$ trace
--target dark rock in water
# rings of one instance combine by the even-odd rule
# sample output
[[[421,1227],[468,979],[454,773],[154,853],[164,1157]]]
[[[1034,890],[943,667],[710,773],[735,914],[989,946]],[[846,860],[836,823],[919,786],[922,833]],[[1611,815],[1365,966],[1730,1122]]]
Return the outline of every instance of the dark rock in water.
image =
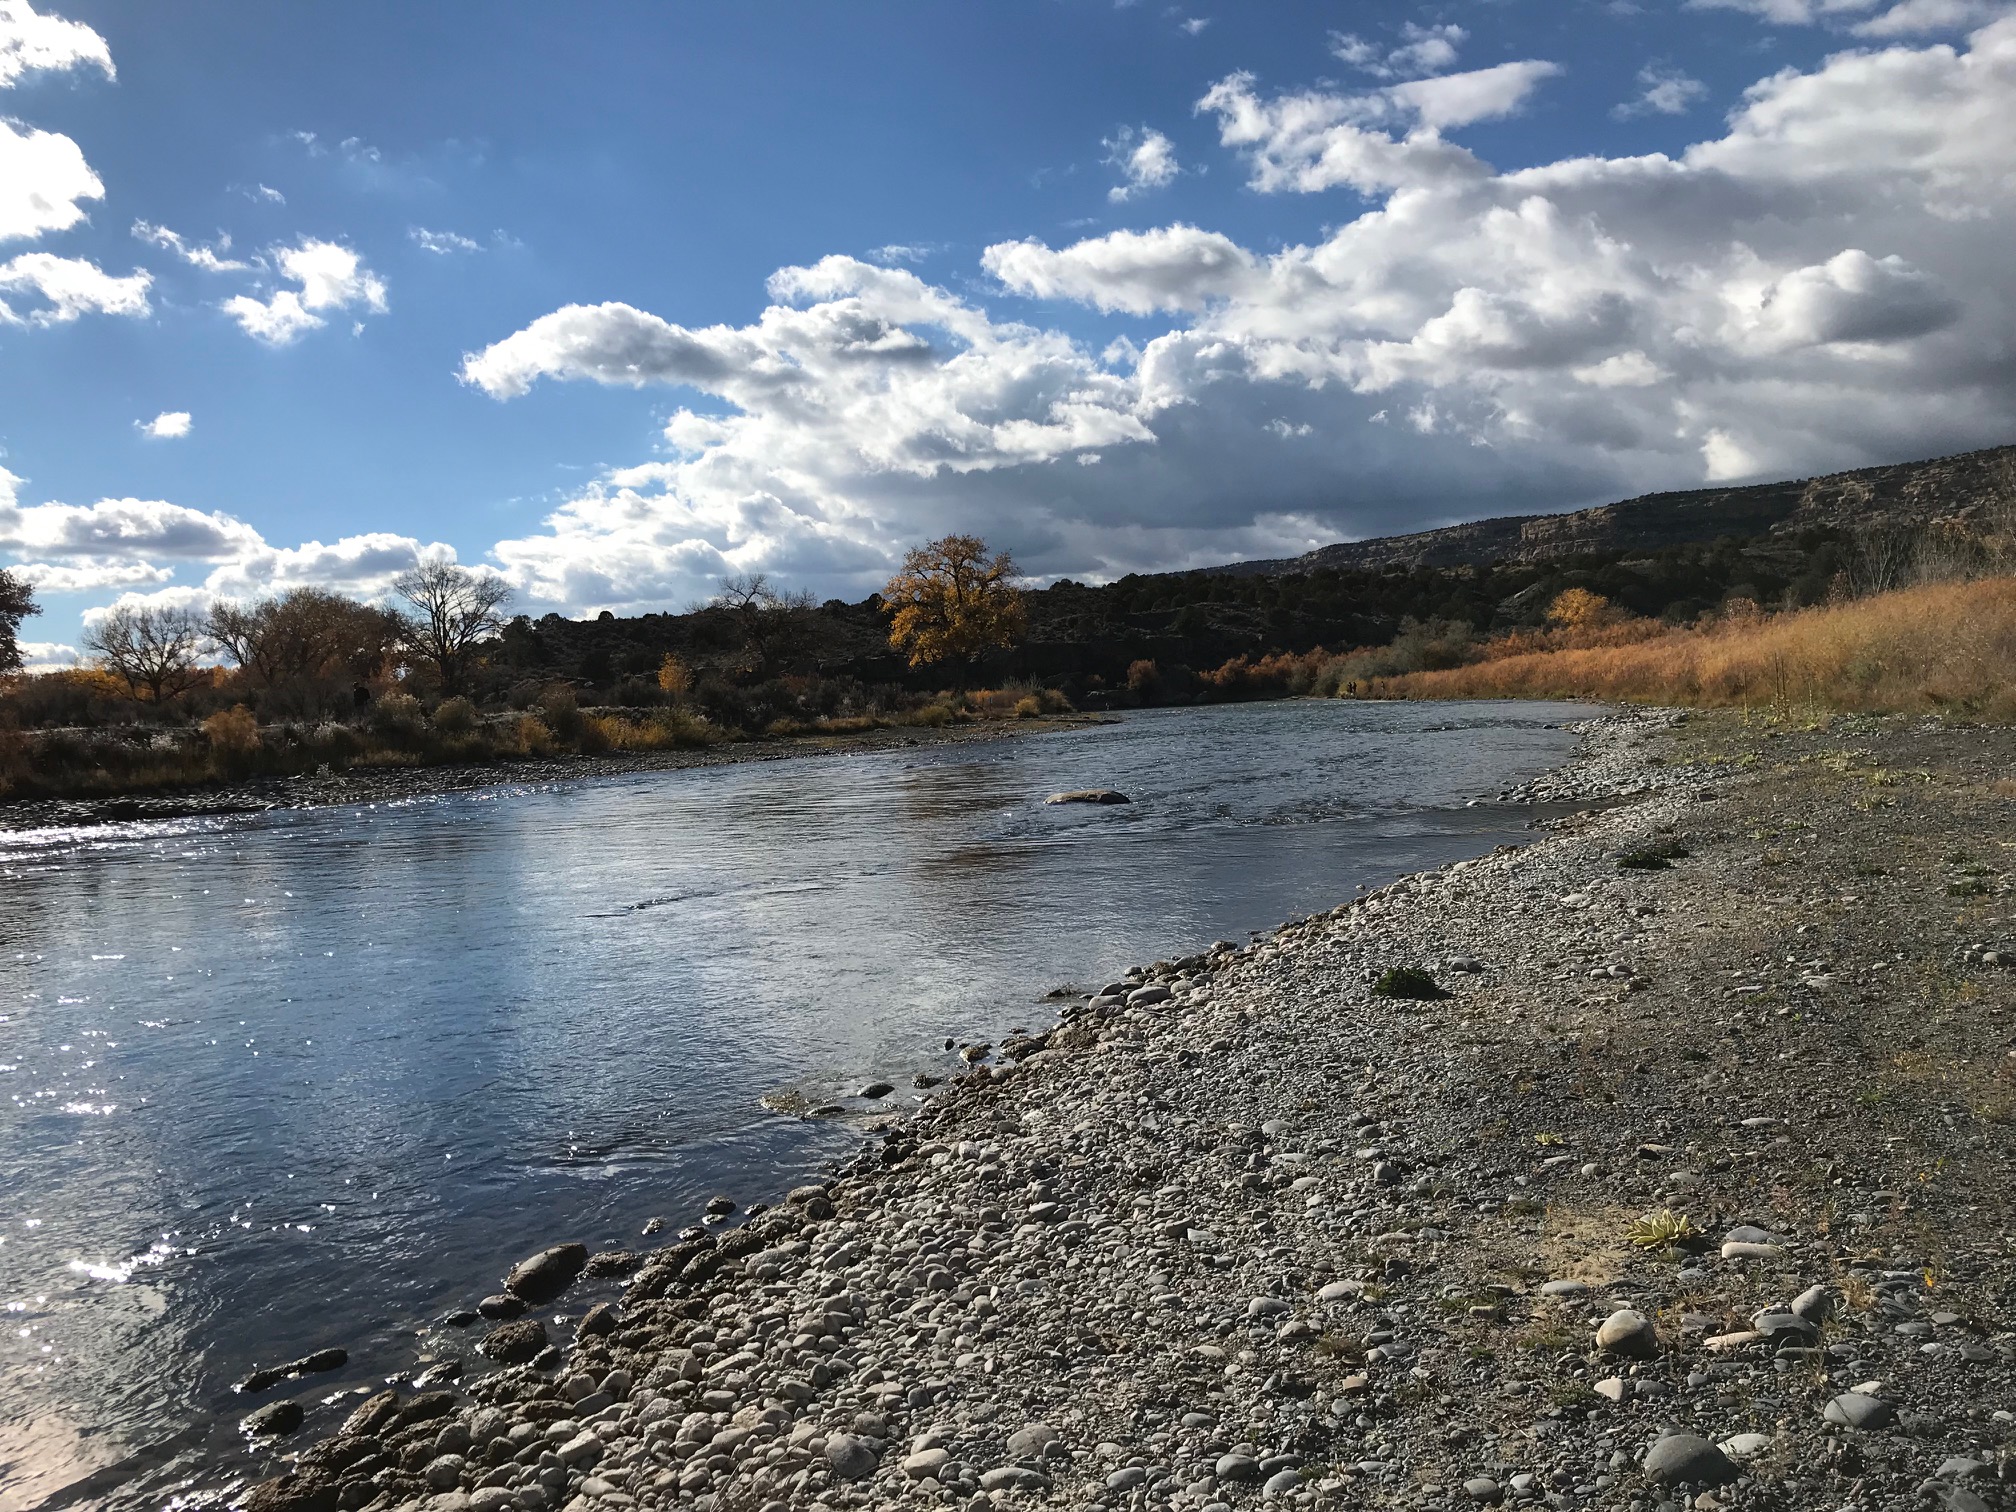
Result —
[[[1131,804],[1131,799],[1126,795],[1115,790],[1089,789],[1054,793],[1044,801],[1050,805],[1075,804],[1110,805]]]
[[[893,1085],[885,1081],[875,1081],[862,1086],[859,1090],[857,1095],[864,1099],[874,1100],[884,1098],[894,1091]]]
[[[716,1195],[708,1199],[704,1210],[707,1214],[715,1216],[725,1216],[733,1213],[737,1206],[734,1200],[724,1195]]]
[[[272,1436],[292,1433],[300,1427],[304,1420],[304,1411],[297,1401],[285,1400],[269,1404],[256,1410],[241,1421],[241,1429],[248,1434],[258,1436]]]
[[[913,1078],[913,1086],[920,1089],[927,1089],[940,1085],[944,1078],[919,1071]]]
[[[523,1320],[505,1324],[491,1332],[479,1346],[480,1352],[502,1364],[516,1364],[529,1363],[545,1350],[549,1342],[545,1327],[536,1320]]]
[[[587,1247],[579,1243],[567,1243],[554,1246],[518,1264],[507,1276],[505,1284],[509,1291],[535,1304],[556,1297],[580,1274],[588,1259]]]
[[[535,1370],[555,1370],[565,1361],[565,1352],[558,1344],[550,1344],[529,1362]]]
[[[390,1425],[398,1414],[401,1399],[396,1391],[388,1389],[369,1398],[352,1412],[338,1431],[343,1435],[370,1436],[378,1434]]]
[[[509,1320],[523,1315],[529,1309],[526,1299],[507,1293],[500,1293],[482,1299],[478,1306],[479,1316],[495,1320]]]
[[[643,1257],[634,1252],[623,1250],[599,1252],[589,1257],[582,1273],[590,1277],[621,1276],[631,1274],[643,1264]]]
[[[254,1369],[233,1388],[239,1392],[254,1393],[268,1389],[286,1379],[340,1368],[348,1362],[347,1351],[338,1346],[315,1352],[280,1366]]]
[[[446,1315],[442,1320],[444,1326],[460,1328],[469,1326],[478,1321],[482,1315],[477,1309],[458,1309]]]
[[[620,1314],[612,1303],[603,1302],[595,1305],[583,1316],[576,1328],[577,1337],[586,1338],[608,1335],[616,1331],[621,1323]]]
[[[465,1370],[460,1360],[444,1360],[429,1367],[416,1376],[413,1383],[418,1390],[426,1391],[459,1379]]]

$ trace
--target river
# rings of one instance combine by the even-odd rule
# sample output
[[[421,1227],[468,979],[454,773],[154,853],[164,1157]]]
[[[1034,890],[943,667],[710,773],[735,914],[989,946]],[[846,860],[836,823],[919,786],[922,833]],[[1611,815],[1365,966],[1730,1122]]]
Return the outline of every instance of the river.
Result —
[[[1102,727],[974,744],[628,776],[246,817],[0,834],[0,1510],[58,1502],[145,1505],[197,1457],[235,1453],[235,1422],[253,1403],[230,1389],[247,1368],[340,1343],[352,1364],[296,1392],[314,1398],[470,1352],[476,1338],[439,1320],[492,1290],[509,1261],[563,1238],[609,1248],[668,1242],[713,1193],[764,1201],[852,1146],[875,1107],[852,1094],[880,1078],[909,1100],[913,1075],[957,1070],[944,1045],[1048,1024],[1047,988],[1088,983],[1344,901],[1356,887],[1530,837],[1527,810],[1465,803],[1559,764],[1586,709],[1555,705],[1299,702],[1142,712]],[[1048,792],[1091,785],[1128,791],[1128,807],[1046,807]],[[842,1118],[788,1118],[758,1102],[782,1091],[849,1109]],[[124,1461],[110,1476],[60,1495],[88,1472]]]

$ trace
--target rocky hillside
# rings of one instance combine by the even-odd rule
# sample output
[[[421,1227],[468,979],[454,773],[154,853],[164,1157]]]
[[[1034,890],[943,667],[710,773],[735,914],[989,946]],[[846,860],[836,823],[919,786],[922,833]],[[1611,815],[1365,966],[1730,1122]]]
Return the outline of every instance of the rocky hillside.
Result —
[[[1241,575],[1285,575],[1316,571],[1442,568],[1498,562],[1538,562],[1594,553],[1648,551],[1728,537],[1791,536],[1814,529],[1853,530],[1915,529],[1941,519],[1967,517],[1991,506],[2016,504],[2016,445],[1942,458],[1850,471],[1809,479],[1727,488],[1658,493],[1565,514],[1492,518],[1413,534],[1326,546],[1296,558],[1233,563],[1217,571]]]

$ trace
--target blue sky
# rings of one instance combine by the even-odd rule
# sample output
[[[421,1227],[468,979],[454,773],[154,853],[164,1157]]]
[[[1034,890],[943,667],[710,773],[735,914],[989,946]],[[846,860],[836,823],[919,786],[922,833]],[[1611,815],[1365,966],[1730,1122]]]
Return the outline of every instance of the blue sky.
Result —
[[[1171,6],[1068,0],[949,5],[47,4],[0,0],[0,560],[35,581],[47,612],[23,631],[54,661],[78,644],[90,612],[129,592],[185,603],[321,583],[370,596],[424,552],[504,572],[531,613],[684,607],[727,572],[757,571],[851,598],[874,588],[903,547],[952,527],[978,529],[1043,577],[1185,567],[1491,513],[1558,508],[1658,487],[1819,471],[2012,440],[2011,165],[2016,162],[2016,27],[2001,0],[1545,0]]]

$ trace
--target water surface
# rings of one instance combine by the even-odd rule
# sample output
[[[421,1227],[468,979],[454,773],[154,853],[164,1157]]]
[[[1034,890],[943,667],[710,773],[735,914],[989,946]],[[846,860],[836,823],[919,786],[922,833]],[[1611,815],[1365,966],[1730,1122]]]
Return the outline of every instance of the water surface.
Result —
[[[437,1321],[492,1289],[508,1261],[558,1239],[634,1246],[648,1217],[689,1224],[711,1192],[761,1201],[851,1146],[859,1125],[780,1117],[757,1100],[783,1087],[844,1102],[865,1081],[949,1070],[945,1038],[988,1040],[1049,1019],[1040,995],[1337,904],[1357,886],[1531,836],[1524,810],[1464,804],[1558,763],[1574,744],[1558,724],[1587,710],[1537,704],[1399,705],[1306,702],[1144,712],[1107,727],[977,744],[650,774],[262,816],[0,834],[0,1509],[31,1507],[96,1468],[144,1454],[72,1501],[144,1503],[195,1453],[229,1449],[247,1402],[229,1387],[248,1367],[343,1343],[354,1363],[299,1393],[309,1401],[467,1351],[475,1339]],[[1045,807],[1048,792],[1096,785],[1130,792],[1129,807]]]

